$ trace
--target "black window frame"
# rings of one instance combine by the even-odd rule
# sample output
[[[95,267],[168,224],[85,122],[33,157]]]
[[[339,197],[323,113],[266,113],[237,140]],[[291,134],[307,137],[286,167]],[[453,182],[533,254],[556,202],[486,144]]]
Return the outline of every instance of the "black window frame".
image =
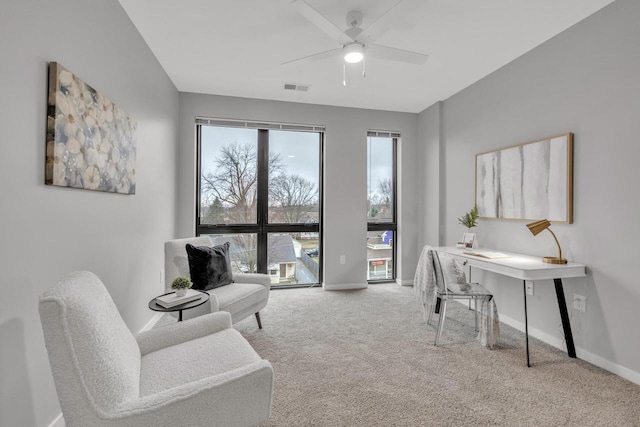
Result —
[[[257,234],[257,249],[256,260],[258,273],[268,273],[267,266],[267,245],[269,233],[318,233],[318,256],[319,260],[318,277],[318,282],[309,284],[281,285],[272,285],[270,289],[287,288],[301,288],[321,286],[323,279],[323,206],[324,193],[323,189],[324,173],[324,144],[325,138],[324,127],[320,126],[293,125],[264,122],[259,123],[242,121],[196,118],[196,211],[195,235],[236,234]],[[257,150],[257,160],[258,178],[256,224],[201,224],[201,187],[202,159],[201,155],[202,133],[202,126],[234,127],[240,129],[250,127],[258,130]],[[318,223],[278,223],[270,224],[268,220],[269,202],[268,172],[269,156],[269,130],[281,130],[298,132],[303,131],[318,133],[319,143],[318,210]]]
[[[367,138],[367,144],[369,137],[388,137],[392,139],[392,187],[393,191],[392,204],[392,221],[388,222],[370,222],[367,217],[367,233],[373,231],[393,231],[392,260],[392,277],[388,279],[367,279],[367,284],[391,283],[395,282],[397,277],[397,253],[398,239],[397,200],[397,156],[398,142],[400,138],[400,134],[395,132],[375,131],[368,131]],[[367,269],[369,269],[369,262],[367,259]],[[367,171],[370,166],[367,162]]]

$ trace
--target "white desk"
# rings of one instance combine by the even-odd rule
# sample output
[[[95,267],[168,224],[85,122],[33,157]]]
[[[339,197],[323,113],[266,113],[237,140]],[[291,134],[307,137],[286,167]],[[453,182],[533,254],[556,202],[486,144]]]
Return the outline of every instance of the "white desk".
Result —
[[[471,250],[453,247],[435,247],[434,250],[451,255],[463,261],[465,265],[523,280],[525,327],[527,366],[530,366],[527,309],[526,281],[550,280],[554,281],[559,308],[569,357],[576,358],[575,348],[562,283],[562,278],[586,277],[586,266],[578,263],[570,262],[566,264],[551,264],[542,262],[542,257],[538,257],[491,249],[483,248]],[[498,252],[510,256],[507,258],[497,258],[491,259],[469,254],[464,252]]]

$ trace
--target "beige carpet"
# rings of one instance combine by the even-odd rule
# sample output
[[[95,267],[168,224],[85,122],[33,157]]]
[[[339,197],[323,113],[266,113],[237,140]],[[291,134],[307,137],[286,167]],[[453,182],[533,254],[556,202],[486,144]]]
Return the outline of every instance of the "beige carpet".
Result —
[[[570,359],[562,352],[535,340],[531,340],[531,369],[525,365],[524,335],[502,324],[498,348],[490,352],[475,340],[472,312],[456,302],[449,305],[442,347],[432,346],[435,329],[423,320],[411,288],[386,283],[363,290],[326,292],[318,288],[271,291],[269,305],[261,313],[264,329],[259,331],[253,316],[234,325],[249,341],[260,355],[271,362],[276,373],[272,416],[265,426],[534,426],[640,426],[640,386],[577,359]]]

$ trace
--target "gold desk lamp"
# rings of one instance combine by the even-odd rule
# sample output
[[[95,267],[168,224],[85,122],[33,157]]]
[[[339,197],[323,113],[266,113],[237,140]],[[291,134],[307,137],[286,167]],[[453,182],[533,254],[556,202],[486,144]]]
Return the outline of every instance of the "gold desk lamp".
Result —
[[[562,257],[562,253],[560,245],[556,236],[550,228],[551,223],[547,219],[543,219],[526,225],[534,236],[546,229],[551,233],[555,240],[558,247],[559,252],[558,257],[543,257],[543,262],[554,264],[566,264],[567,260]]]

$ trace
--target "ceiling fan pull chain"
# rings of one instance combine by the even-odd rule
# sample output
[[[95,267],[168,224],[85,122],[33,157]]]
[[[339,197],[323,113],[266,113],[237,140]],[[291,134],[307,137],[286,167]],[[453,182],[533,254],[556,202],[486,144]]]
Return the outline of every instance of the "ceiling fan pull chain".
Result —
[[[346,87],[346,64],[347,63],[343,62],[343,86]]]
[[[366,76],[366,56],[364,56],[362,62],[362,78],[365,78]]]

